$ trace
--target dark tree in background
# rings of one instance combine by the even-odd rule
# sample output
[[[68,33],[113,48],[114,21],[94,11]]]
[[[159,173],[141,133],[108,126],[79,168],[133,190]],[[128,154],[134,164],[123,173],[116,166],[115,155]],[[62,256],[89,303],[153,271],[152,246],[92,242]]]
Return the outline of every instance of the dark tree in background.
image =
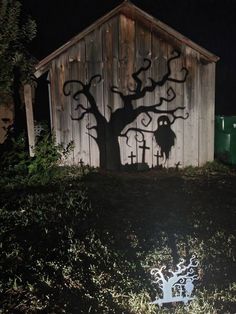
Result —
[[[183,111],[185,107],[177,107],[171,110],[165,110],[159,109],[164,102],[170,102],[176,98],[176,94],[172,87],[168,88],[166,97],[160,97],[159,102],[155,104],[147,104],[144,106],[135,107],[135,101],[144,98],[146,94],[153,92],[157,88],[162,86],[168,82],[185,83],[189,71],[185,68],[181,68],[182,78],[178,79],[172,78],[171,64],[173,60],[180,58],[180,52],[174,51],[172,57],[167,60],[167,71],[158,82],[154,78],[149,78],[149,84],[145,85],[143,83],[139,76],[142,72],[146,72],[151,66],[151,61],[148,59],[144,59],[144,65],[131,75],[135,83],[135,87],[132,91],[129,87],[126,94],[122,93],[117,86],[111,86],[111,92],[119,95],[124,105],[113,112],[111,107],[111,114],[110,119],[108,122],[99,110],[99,107],[90,89],[95,80],[99,83],[102,78],[99,74],[92,77],[87,84],[78,80],[70,80],[64,83],[63,91],[66,96],[71,96],[71,89],[67,87],[73,84],[79,85],[78,91],[73,94],[73,99],[79,102],[81,93],[85,96],[88,102],[88,107],[82,104],[78,104],[76,109],[80,111],[80,114],[78,118],[72,117],[73,120],[82,120],[86,115],[91,114],[96,118],[96,125],[90,126],[87,127],[89,131],[94,130],[96,131],[96,136],[89,133],[89,136],[95,140],[98,146],[100,154],[100,165],[101,169],[119,170],[121,166],[120,148],[118,138],[121,137],[125,137],[128,139],[127,133],[122,133],[125,127],[134,121],[139,115],[144,113],[152,120],[151,114],[168,114],[172,116],[174,121],[178,118],[187,118],[188,114],[186,117],[176,115],[177,111]],[[130,129],[127,131],[141,131],[138,129]]]
[[[31,18],[24,16],[21,8],[21,4],[19,1],[11,0],[0,0],[0,104],[14,104],[14,113],[15,117],[14,122],[14,130],[18,133],[25,128],[24,122],[25,116],[20,91],[24,82],[29,80],[33,68],[34,60],[28,52],[26,48],[36,35],[36,23]]]

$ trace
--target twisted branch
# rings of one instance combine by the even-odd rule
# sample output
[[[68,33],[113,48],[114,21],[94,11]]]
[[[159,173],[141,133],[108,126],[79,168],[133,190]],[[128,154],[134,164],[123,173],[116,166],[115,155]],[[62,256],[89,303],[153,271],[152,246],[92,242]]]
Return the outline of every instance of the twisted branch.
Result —
[[[145,65],[141,67],[140,68],[140,69],[133,73],[132,76],[134,80],[136,83],[136,88],[133,90],[132,91],[129,87],[129,91],[133,93],[140,93],[142,88],[142,80],[138,77],[140,73],[147,71],[151,66],[151,60],[150,60],[146,58],[144,58],[144,64],[146,61],[147,65],[145,67]]]
[[[153,92],[157,86],[160,87],[164,85],[167,81],[179,83],[181,83],[185,82],[188,74],[188,71],[186,67],[182,67],[181,72],[184,72],[183,78],[179,79],[172,78],[171,75],[171,64],[173,60],[178,59],[181,55],[179,51],[175,50],[172,52],[173,56],[167,60],[167,70],[166,74],[164,74],[161,80],[157,81],[150,77],[147,79],[150,81],[150,85],[149,85],[142,87],[143,83],[141,79],[139,77],[140,73],[145,72],[151,67],[151,60],[145,58],[144,60],[144,64],[147,63],[146,67],[145,65],[144,65],[137,70],[137,71],[132,74],[132,76],[136,84],[136,88],[132,90],[132,89],[128,88],[128,91],[132,94],[125,95],[119,90],[117,86],[111,86],[111,91],[114,93],[118,94],[124,102],[129,102],[135,100],[137,100],[142,98],[147,94],[145,93]]]
[[[95,74],[97,75],[92,76],[89,81],[88,86],[90,90],[90,86],[91,87],[93,81],[96,80],[97,80],[97,83],[100,83],[102,79],[102,76],[99,74]]]
[[[182,110],[186,108],[184,107],[177,107],[175,111],[172,115],[173,116],[173,120],[170,124],[172,125],[177,119],[181,119],[184,120],[188,119],[189,115],[189,113],[186,113],[185,117],[183,116],[177,116],[176,117],[175,112],[180,109]]]
[[[147,112],[145,113],[146,115],[149,119],[149,120],[146,124],[145,119],[144,117],[141,121],[141,122],[144,127],[148,127],[152,121],[152,119],[151,115]]]
[[[136,141],[141,143],[142,142],[143,142],[145,138],[143,132],[148,133],[152,133],[153,135],[154,131],[146,130],[138,128],[129,128],[126,132],[119,135],[121,137],[125,137],[126,139],[126,144],[130,147],[131,147],[128,142],[129,142],[128,132],[129,133],[131,131],[137,132],[137,133],[141,134],[142,137],[140,141],[138,138],[138,135],[135,135],[135,137]]]
[[[79,117],[77,118],[71,116],[71,119],[79,121],[83,119],[86,114],[90,114],[90,113],[94,114],[95,118],[96,118],[97,122],[104,123],[105,119],[102,115],[99,110],[96,102],[90,90],[92,85],[95,80],[98,84],[100,82],[102,78],[100,74],[96,74],[90,78],[89,82],[87,83],[86,84],[79,80],[69,80],[64,83],[63,88],[63,92],[65,96],[67,96],[72,95],[72,96],[74,100],[78,100],[79,99],[79,95],[83,94],[86,98],[90,106],[87,108],[83,105],[82,104],[78,104],[75,109],[76,110],[82,109],[83,111]],[[76,92],[72,92],[70,88],[69,90],[68,88],[71,84],[75,84],[78,86],[78,90]]]
[[[67,86],[71,85],[72,84],[76,84],[81,85],[82,89],[77,92],[73,94],[73,99],[76,100],[78,99],[77,96],[78,95],[82,93],[84,93],[84,91],[86,87],[86,86],[82,81],[76,80],[69,80],[65,82],[63,86],[63,92],[65,96],[68,96],[72,94],[71,90],[69,89],[68,91],[66,90]]]
[[[120,99],[124,99],[124,97],[125,97],[123,93],[119,91],[118,87],[113,85],[114,86],[110,86],[112,87],[110,88],[113,93],[117,94],[122,98]]]
[[[133,111],[136,112],[137,116],[142,113],[152,112],[155,113],[167,113],[170,111],[166,110],[160,110],[156,108],[160,107],[163,103],[164,101],[168,103],[175,99],[176,98],[176,94],[173,88],[171,87],[169,87],[167,91],[167,96],[169,97],[160,97],[159,103],[149,106],[140,106]],[[150,120],[149,125],[151,122]]]
[[[96,125],[92,126],[89,126],[89,124],[87,124],[86,127],[88,131],[95,130],[97,131],[97,126]],[[86,134],[90,136],[92,138],[97,142],[98,138],[91,134],[92,133],[86,132]]]

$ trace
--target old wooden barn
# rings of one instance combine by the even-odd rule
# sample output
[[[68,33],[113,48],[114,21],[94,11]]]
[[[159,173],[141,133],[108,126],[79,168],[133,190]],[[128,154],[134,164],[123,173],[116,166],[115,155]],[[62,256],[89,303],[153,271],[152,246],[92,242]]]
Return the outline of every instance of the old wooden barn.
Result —
[[[142,169],[154,167],[199,166],[214,159],[214,127],[215,67],[218,57],[198,45],[129,2],[125,1],[43,60],[37,65],[35,74],[37,78],[46,73],[49,79],[50,115],[51,127],[55,134],[57,142],[66,145],[73,140],[74,148],[67,163],[74,164],[84,163],[95,167],[118,170],[124,168]],[[25,88],[29,142],[32,149],[35,143],[32,95],[32,87],[28,85]]]

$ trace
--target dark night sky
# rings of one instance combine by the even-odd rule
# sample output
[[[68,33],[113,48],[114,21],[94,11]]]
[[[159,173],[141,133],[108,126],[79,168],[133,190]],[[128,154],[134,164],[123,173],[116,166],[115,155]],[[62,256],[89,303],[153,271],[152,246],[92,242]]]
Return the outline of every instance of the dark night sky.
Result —
[[[173,28],[208,50],[222,58],[217,62],[216,83],[216,114],[230,115],[236,115],[236,80],[235,76],[236,68],[236,0],[148,0],[144,1],[140,0],[133,0],[132,2],[142,9]],[[122,2],[117,0],[106,0],[101,1],[89,0],[21,0],[25,11],[29,14],[36,20],[38,28],[37,38],[33,42],[30,48],[32,54],[40,60],[73,37],[96,20]]]

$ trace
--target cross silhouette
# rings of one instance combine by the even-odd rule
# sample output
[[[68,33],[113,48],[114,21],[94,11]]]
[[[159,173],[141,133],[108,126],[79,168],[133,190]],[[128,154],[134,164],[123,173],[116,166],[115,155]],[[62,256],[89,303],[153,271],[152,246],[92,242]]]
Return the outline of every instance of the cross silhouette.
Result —
[[[143,146],[140,146],[138,147],[142,149],[142,163],[145,163],[145,156],[146,152],[145,154],[146,150],[149,150],[150,148],[151,147],[147,147],[146,144],[146,140],[143,140]]]
[[[158,149],[156,154],[153,155],[156,157],[156,166],[159,167],[160,166],[159,161],[159,159],[163,156],[160,154],[159,153]]]
[[[83,167],[84,163],[82,159],[79,160],[80,167]]]
[[[178,171],[179,170],[179,166],[182,164],[179,162],[178,161],[175,165],[175,170]]]
[[[131,159],[131,164],[134,164],[134,158],[137,156],[133,154],[133,151],[132,151],[130,156],[127,157]]]

